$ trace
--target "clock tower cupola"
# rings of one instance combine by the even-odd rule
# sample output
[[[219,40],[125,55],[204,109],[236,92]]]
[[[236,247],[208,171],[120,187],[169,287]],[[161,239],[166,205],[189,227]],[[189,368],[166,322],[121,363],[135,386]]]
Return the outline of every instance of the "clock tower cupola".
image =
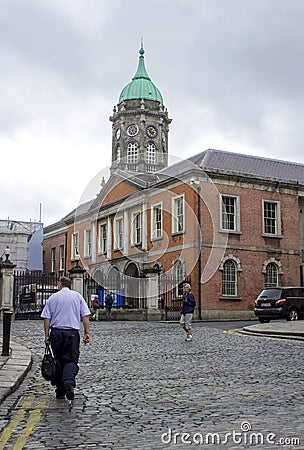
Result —
[[[110,118],[112,125],[112,171],[117,168],[131,172],[145,172],[152,173],[168,166],[168,139],[169,125],[173,119],[168,119],[168,113],[163,104],[163,99],[159,90],[151,80],[146,71],[144,60],[144,49],[142,45],[139,51],[139,61],[137,70],[131,82],[126,85],[121,92],[117,106],[114,107],[113,114]]]

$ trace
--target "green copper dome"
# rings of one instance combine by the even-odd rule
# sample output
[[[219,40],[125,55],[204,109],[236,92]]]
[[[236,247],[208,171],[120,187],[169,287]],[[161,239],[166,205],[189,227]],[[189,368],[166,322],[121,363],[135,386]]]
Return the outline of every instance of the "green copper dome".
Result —
[[[161,94],[158,88],[154,84],[151,80],[146,71],[144,61],[144,50],[142,46],[139,52],[139,62],[137,70],[131,82],[125,86],[120,95],[119,99],[119,103],[125,100],[140,99],[146,99],[155,101],[163,103],[163,99]]]

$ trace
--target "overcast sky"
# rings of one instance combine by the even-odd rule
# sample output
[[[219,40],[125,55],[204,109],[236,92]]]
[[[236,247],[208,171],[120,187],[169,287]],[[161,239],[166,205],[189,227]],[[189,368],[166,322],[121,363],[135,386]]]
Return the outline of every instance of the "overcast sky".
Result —
[[[0,179],[1,219],[39,220],[39,204],[42,203],[42,221],[47,225],[57,221],[77,206],[84,190],[97,173],[111,163],[111,123],[109,119],[121,91],[134,75],[137,67],[141,35],[144,40],[146,69],[152,80],[160,90],[172,121],[169,138],[169,153],[178,157],[190,156],[209,148],[214,148],[304,163],[304,45],[304,0],[66,0],[0,0],[0,126],[1,174]]]

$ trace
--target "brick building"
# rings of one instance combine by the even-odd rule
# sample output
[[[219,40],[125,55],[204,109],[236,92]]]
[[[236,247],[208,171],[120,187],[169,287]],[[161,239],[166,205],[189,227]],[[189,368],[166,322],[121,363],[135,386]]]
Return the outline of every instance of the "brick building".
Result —
[[[303,264],[300,251],[304,248],[304,165],[210,149],[168,167],[168,137],[170,120],[160,92],[148,76],[144,63],[144,51],[141,47],[138,68],[132,80],[122,91],[112,116],[112,152],[111,175],[94,199],[83,204],[57,223],[44,228],[44,272],[65,273],[79,257],[89,276],[104,289],[122,288],[125,305],[132,306],[149,297],[146,279],[153,272],[158,281],[158,308],[170,307],[180,298],[182,282],[189,278],[198,304],[197,315],[204,319],[251,317],[256,295],[264,286],[297,285],[303,282]]]

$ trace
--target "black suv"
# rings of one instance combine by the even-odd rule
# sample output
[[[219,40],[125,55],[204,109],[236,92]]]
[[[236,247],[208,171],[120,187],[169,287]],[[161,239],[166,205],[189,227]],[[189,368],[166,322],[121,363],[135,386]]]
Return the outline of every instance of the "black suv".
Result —
[[[261,323],[268,322],[272,319],[298,320],[304,316],[304,287],[274,287],[272,288],[265,288],[259,295],[255,301],[255,307],[254,312]]]

